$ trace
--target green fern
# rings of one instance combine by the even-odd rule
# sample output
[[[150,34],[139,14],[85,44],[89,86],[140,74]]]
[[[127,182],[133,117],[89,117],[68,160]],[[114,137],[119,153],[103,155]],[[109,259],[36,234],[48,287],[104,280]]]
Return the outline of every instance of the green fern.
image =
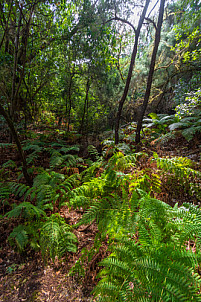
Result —
[[[34,183],[33,185],[37,193],[36,196],[37,200],[37,204],[42,206],[44,204],[51,204],[51,202],[53,206],[57,204],[59,206],[68,199],[68,196],[72,189],[75,184],[79,184],[78,175],[78,174],[73,175],[67,178],[62,174],[53,171],[49,173],[45,172],[39,175],[34,179]]]
[[[10,234],[8,238],[9,241],[12,246],[16,244],[18,249],[19,249],[19,251],[25,250],[24,249],[28,243],[28,234],[25,225],[18,225]]]
[[[45,212],[39,208],[33,205],[29,202],[23,202],[18,205],[14,205],[14,208],[5,215],[6,217],[11,218],[15,218],[20,216],[21,217],[27,219],[31,219],[35,216],[38,220],[41,216],[46,216]]]
[[[187,141],[188,141],[192,140],[195,134],[201,132],[201,115],[199,112],[198,114],[191,116],[185,116],[180,118],[178,122],[170,124],[169,129],[172,131],[176,129],[180,129],[181,133]]]
[[[52,171],[48,172],[44,171],[42,173],[36,176],[34,180],[33,187],[30,187],[23,184],[15,183],[11,183],[11,192],[17,196],[23,197],[25,201],[28,200],[32,201],[36,200],[36,204],[38,208],[40,208],[44,210],[49,208],[49,209],[53,210],[55,206],[59,207],[67,201],[70,193],[74,186],[78,186],[80,182],[79,179],[79,174],[74,174],[69,177],[67,177],[63,174]]]
[[[26,140],[24,147],[23,145],[23,150],[26,151],[32,150],[33,151],[37,152],[41,152],[43,151],[44,143],[40,141],[36,140],[34,142],[33,140],[30,144],[30,140],[28,143]]]
[[[38,140],[33,140],[35,141],[25,141],[25,144],[23,146],[23,150],[26,151],[31,152],[27,157],[26,159],[28,164],[30,164],[34,162],[39,157],[40,153],[44,151],[45,149],[45,143]]]
[[[101,168],[102,164],[102,162],[98,161],[95,162],[90,165],[90,167],[89,167],[82,172],[81,171],[82,180],[83,182],[87,182],[91,180],[94,176],[95,177],[97,171]]]
[[[122,154],[127,155],[132,154],[132,151],[130,146],[124,142],[120,143],[119,142],[116,146],[113,140],[106,140],[102,143],[103,145],[103,156],[105,157],[112,156],[119,152],[120,153],[124,153]]]
[[[157,166],[166,172],[166,177],[171,177],[171,175],[175,177],[175,179],[181,183],[183,186],[184,184],[184,189],[192,195],[195,194],[198,199],[201,197],[199,187],[200,182],[201,174],[200,172],[192,168],[193,164],[193,163],[190,159],[183,157],[164,158],[159,158],[157,154],[155,152],[154,156],[157,162]]]
[[[71,146],[67,145],[65,141],[61,140],[57,140],[57,142],[54,142],[50,144],[51,148],[55,148],[55,147],[59,149],[56,149],[60,152],[63,151],[61,152],[68,153],[73,151],[75,152],[79,152],[80,148],[80,146],[79,145],[75,145]]]
[[[160,142],[160,144],[165,144],[169,141],[175,139],[175,133],[171,132],[166,133],[161,135],[159,135],[161,136],[154,141],[156,142]]]
[[[68,252],[76,252],[77,248],[76,244],[77,240],[76,236],[70,231],[70,227],[65,223],[64,219],[57,214],[51,216],[47,219],[45,212],[38,208],[26,202],[16,207],[5,215],[9,218],[16,217],[22,217],[25,219],[25,223],[23,225],[21,224],[14,228],[8,238],[11,245],[15,247],[15,244],[20,252],[24,250],[28,244],[35,250],[41,249],[42,255],[45,260],[48,257],[50,257],[54,260],[56,256],[60,257]]]
[[[137,189],[140,189],[146,191],[147,193],[149,192],[153,194],[157,193],[161,191],[161,182],[160,177],[158,174],[152,173],[152,171],[148,169],[143,170],[137,171],[136,172],[129,176],[129,191],[132,192]]]
[[[88,149],[88,152],[92,158],[96,161],[100,160],[100,157],[98,152],[95,146],[91,145],[89,145],[87,149]]]
[[[121,236],[116,236],[116,243],[112,248],[112,254],[101,262],[100,265],[105,267],[99,275],[102,279],[95,288],[94,293],[98,296],[100,301],[201,301],[199,290],[201,283],[200,277],[196,272],[201,259],[200,246],[199,241],[201,228],[200,217],[201,213],[200,208],[185,204],[184,208],[178,208],[177,206],[173,209],[162,201],[152,198],[143,191],[137,190],[131,197],[130,217],[127,217],[127,224],[123,223],[119,220],[118,223],[125,226]],[[192,250],[186,250],[185,241],[194,239],[196,243],[196,255]],[[113,214],[113,220],[117,219]],[[126,236],[126,228],[128,233]]]
[[[184,136],[187,141],[188,141],[192,140],[195,134],[197,133],[201,133],[201,118],[199,121],[199,125],[195,126],[197,125],[195,124],[192,126],[188,128],[181,131],[182,135]]]
[[[3,148],[7,149],[6,148],[12,147],[16,148],[15,144],[11,143],[0,143],[0,148],[5,149]]]
[[[11,193],[10,187],[8,183],[0,182],[0,199],[1,203],[3,206],[8,204],[9,197]]]
[[[96,219],[98,223],[102,220],[102,225],[110,225],[111,221],[110,216],[116,215],[114,211],[123,210],[121,207],[124,203],[122,200],[122,193],[125,189],[124,199],[127,200],[128,190],[129,190],[128,183],[130,181],[131,175],[123,172],[131,168],[130,167],[135,165],[137,158],[144,155],[144,153],[139,153],[131,155],[124,155],[120,151],[112,156],[106,166],[104,171],[100,177],[93,178],[89,178],[89,181],[85,182],[79,187],[75,188],[70,194],[70,198],[69,203],[71,207],[75,208],[77,207],[85,209],[88,207],[83,217],[79,223],[79,225],[89,223]],[[93,172],[96,165],[89,168],[89,172]],[[105,228],[99,225],[102,231]]]
[[[135,153],[127,155],[125,155],[121,152],[117,152],[111,157],[106,166],[106,174],[110,171],[112,170],[117,171],[124,171],[132,166],[136,166],[135,165],[137,161],[140,157],[147,156],[147,154],[143,152]]]
[[[84,161],[81,158],[75,155],[68,154],[64,155],[63,155],[58,151],[54,150],[52,153],[50,160],[50,168],[60,167],[62,164],[68,167],[73,167],[77,166],[78,163],[82,163]]]
[[[65,222],[63,218],[62,218],[57,214],[55,214],[50,217],[46,223],[42,226],[41,231],[40,240],[40,244],[42,252],[43,257],[46,257],[48,255],[54,260],[56,256],[60,257],[67,252],[76,252],[77,248],[76,243],[77,243],[77,239],[75,235],[70,231],[70,226],[68,226]]]
[[[12,160],[9,160],[1,166],[4,168],[9,168],[13,169],[17,167],[16,163]]]

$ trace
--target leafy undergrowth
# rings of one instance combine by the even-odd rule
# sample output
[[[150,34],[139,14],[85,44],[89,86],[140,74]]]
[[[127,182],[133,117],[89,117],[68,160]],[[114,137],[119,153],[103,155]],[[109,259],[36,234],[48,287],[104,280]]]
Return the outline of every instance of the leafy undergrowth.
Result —
[[[30,172],[33,178],[33,187],[28,187],[24,181],[15,145],[1,144],[1,155],[0,186],[1,210],[0,233],[1,248],[0,253],[1,284],[0,301],[89,301],[95,299],[91,293],[93,289],[98,298],[104,301],[140,301],[133,289],[137,285],[140,291],[139,296],[144,294],[144,301],[166,301],[176,301],[165,292],[167,288],[183,299],[184,291],[188,302],[193,297],[199,301],[199,275],[200,251],[199,240],[199,220],[197,229],[191,229],[195,216],[199,217],[199,210],[192,210],[192,216],[187,217],[185,222],[180,217],[189,211],[186,203],[200,206],[200,157],[199,150],[200,140],[198,136],[188,142],[180,135],[165,143],[156,142],[146,136],[141,145],[136,148],[132,137],[134,130],[128,127],[122,131],[122,142],[117,146],[109,139],[102,144],[102,154],[92,145],[84,149],[78,136],[64,137],[56,132],[29,131],[29,139],[24,140],[23,147],[26,154]],[[169,253],[173,259],[178,257],[171,248],[178,243],[179,254],[192,251],[189,262],[179,263],[188,275],[190,262],[194,268],[192,281],[184,281],[182,273],[175,276],[176,267],[168,260],[161,266],[159,259]],[[127,265],[131,267],[137,254],[141,272],[146,268],[145,262],[163,272],[162,277],[158,282],[164,285],[161,289],[152,281],[153,271],[140,275],[134,266],[132,272],[132,279],[125,280]],[[170,280],[173,276],[182,279],[181,287],[175,288],[165,280]],[[150,204],[162,210],[152,215]],[[195,281],[193,290],[185,289]],[[183,232],[182,228],[185,223],[189,233]],[[131,262],[126,261],[126,254],[130,256]],[[148,252],[142,245],[150,247]],[[179,212],[184,204],[183,213]],[[143,198],[149,201],[147,206]],[[196,252],[197,258],[192,260]],[[173,225],[172,220],[178,223]],[[125,248],[124,252],[118,249]],[[150,278],[148,286],[146,282]],[[103,265],[105,269],[101,272]],[[143,212],[143,207],[147,212]],[[168,230],[163,226],[168,226]]]

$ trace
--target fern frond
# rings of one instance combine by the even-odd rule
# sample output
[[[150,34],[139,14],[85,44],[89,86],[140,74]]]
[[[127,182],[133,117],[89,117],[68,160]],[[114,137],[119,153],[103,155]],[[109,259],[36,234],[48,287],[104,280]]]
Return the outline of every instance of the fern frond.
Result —
[[[33,186],[36,187],[48,184],[51,179],[51,177],[49,173],[45,171],[35,177],[34,179]]]
[[[84,182],[89,182],[95,175],[95,173],[99,168],[100,170],[101,164],[102,163],[97,161],[95,162],[91,165],[91,166],[86,169],[81,173],[82,179],[83,182],[86,183]]]
[[[26,159],[28,164],[31,164],[34,160],[38,158],[39,155],[37,151],[36,151],[32,152],[32,153],[28,155]]]
[[[92,158],[96,161],[98,161],[100,158],[99,154],[95,146],[91,145],[89,145],[87,149],[88,149],[88,152]]]
[[[169,127],[170,130],[172,131],[176,129],[178,129],[190,126],[190,123],[188,122],[178,122],[171,124]]]
[[[55,214],[50,217],[46,223],[42,226],[41,231],[40,241],[41,249],[43,257],[47,256],[48,255],[54,260],[56,256],[61,257],[64,253],[69,252],[76,252],[77,248],[76,246],[77,240],[76,236],[71,232],[70,233],[70,228],[60,216]]]
[[[29,202],[22,202],[22,203],[14,207],[14,209],[8,212],[5,216],[6,216],[9,218],[16,217],[14,218],[21,216],[21,217],[30,219],[35,216],[36,218],[40,218],[42,216],[46,216],[45,212],[37,207],[33,205]]]
[[[115,237],[118,244],[113,245],[112,254],[100,263],[104,268],[100,275],[102,279],[98,284],[94,291],[96,296],[100,296],[103,301],[123,301],[124,297],[128,301],[195,301],[201,301],[199,290],[201,284],[201,280],[196,271],[199,265],[201,259],[200,246],[200,241],[201,235],[200,230],[201,212],[199,208],[192,205],[185,204],[179,209],[176,205],[173,210],[170,206],[159,200],[152,198],[147,194],[139,190],[134,191],[130,199],[131,207],[123,207],[118,204],[116,210],[111,205],[102,207],[102,199],[95,210],[97,219],[101,209],[106,210],[104,216],[112,216],[113,224],[116,222],[124,228],[120,236]],[[190,239],[194,239],[196,246],[196,253],[186,249],[186,242]],[[124,209],[129,223],[124,224],[124,213]],[[104,225],[110,235],[109,223]],[[101,224],[104,217],[99,216]],[[121,214],[118,217],[117,211]],[[122,218],[117,221],[117,217]]]
[[[58,139],[57,142],[55,142],[51,143],[51,150],[56,147],[59,152],[69,153],[73,151],[75,152],[79,152],[80,148],[80,146],[79,145],[75,145],[71,146],[67,145],[65,141]]]
[[[22,225],[18,225],[17,227],[13,229],[13,230],[10,234],[8,238],[8,239],[12,246],[14,243],[15,242],[19,250],[22,251],[24,249],[28,242],[28,234],[26,228],[26,226]]]
[[[50,167],[52,168],[59,167],[63,164],[68,167],[73,167],[77,165],[77,163],[79,163],[83,162],[83,159],[75,155],[69,154],[63,155],[59,152],[55,150],[52,153],[50,160]]]
[[[36,152],[42,152],[43,150],[44,144],[45,143],[37,140],[32,141],[34,142],[27,141],[29,142],[26,141],[24,147],[23,145],[23,150],[25,151],[32,150]]]
[[[0,200],[1,200],[3,204],[5,204],[7,199],[8,199],[11,193],[10,185],[7,183],[0,182]]]
[[[57,254],[58,256],[58,252],[59,242],[61,236],[61,232],[60,227],[58,223],[53,221],[47,221],[43,226],[41,230],[41,235],[40,242],[43,258],[47,252],[48,254],[49,252],[50,257],[54,259]]]
[[[80,146],[78,145],[75,145],[71,146],[63,146],[60,150],[59,148],[59,152],[69,153],[73,151],[75,152],[79,152],[80,148]]]
[[[84,214],[80,221],[76,224],[76,228],[77,227],[84,224],[88,224],[92,222],[96,219],[99,212],[100,212],[101,205],[102,204],[98,202],[94,202]]]
[[[196,126],[195,125],[186,129],[182,130],[181,132],[185,139],[188,141],[192,140],[194,136],[196,133],[200,133],[201,132],[201,122],[199,123],[200,125]]]
[[[190,192],[197,188],[199,185],[199,181],[201,177],[201,172],[198,171],[191,168],[193,162],[189,159],[184,157],[175,157],[170,159],[168,158],[158,158],[156,155],[157,166],[159,167],[170,175],[171,172],[182,184],[186,184],[189,191]],[[190,183],[188,179],[192,178],[193,182]]]
[[[54,168],[60,166],[65,160],[63,155],[59,152],[55,150],[52,153],[50,160],[50,168]]]
[[[122,171],[122,172],[128,168],[135,165],[137,159],[136,155],[138,154],[129,155],[123,156],[125,155],[121,152],[117,152],[111,157],[106,167],[106,173],[109,171],[113,170],[116,171]]]
[[[12,143],[0,143],[0,148],[4,149],[5,148],[14,147],[15,149],[16,145]]]
[[[171,260],[174,255],[174,246],[166,252],[166,246],[158,247],[155,251],[151,248],[151,255],[149,256],[150,251],[140,246],[133,250],[134,246],[127,241],[127,248],[122,254],[122,244],[117,248],[115,248],[113,254],[108,258],[99,263],[105,267],[101,275],[104,276],[102,280],[95,289],[96,295],[99,294],[104,297],[106,296],[113,301],[114,293],[117,298],[124,290],[124,295],[127,296],[127,301],[138,301],[139,288],[133,285],[137,283],[140,288],[140,291],[144,291],[144,299],[151,298],[150,301],[159,301],[163,297],[164,301],[190,301],[192,298],[196,301],[201,301],[201,298],[198,293],[198,289],[200,285],[200,278],[197,274],[192,273],[192,269],[180,263]],[[115,292],[109,289],[108,285],[112,280],[112,288],[115,288]],[[125,283],[132,284],[132,290],[128,287],[124,287]],[[137,253],[138,249],[141,249],[141,255]],[[128,249],[130,253],[128,255]]]
[[[123,142],[124,143],[118,143],[117,147],[116,145],[117,151],[121,152],[126,155],[132,154],[131,148],[130,148],[129,144],[127,144]]]
[[[11,168],[12,169],[17,167],[16,163],[12,160],[9,160],[1,166],[4,168]]]

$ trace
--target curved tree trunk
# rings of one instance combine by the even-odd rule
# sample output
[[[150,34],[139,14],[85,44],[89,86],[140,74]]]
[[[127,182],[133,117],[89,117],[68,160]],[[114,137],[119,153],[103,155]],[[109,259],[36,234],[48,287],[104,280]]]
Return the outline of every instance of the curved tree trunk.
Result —
[[[3,106],[0,103],[0,115],[2,115],[5,119],[9,127],[13,137],[17,146],[17,147],[22,164],[22,169],[24,177],[28,185],[32,186],[32,180],[29,174],[28,173],[27,169],[26,158],[25,158],[19,138],[12,121],[8,114],[5,110]]]
[[[136,132],[136,136],[135,140],[137,144],[138,143],[140,142],[140,133],[142,126],[142,122],[148,103],[151,90],[152,83],[154,71],[155,64],[157,52],[160,40],[161,30],[163,20],[164,8],[165,4],[165,0],[161,0],[160,5],[158,21],[155,36],[154,49],[153,49],[151,61],[148,78],[147,81],[147,86],[141,111],[138,120]]]
[[[118,144],[119,140],[119,127],[121,114],[123,106],[127,96],[130,83],[132,75],[133,68],[135,63],[135,59],[137,54],[137,49],[140,32],[141,28],[145,18],[146,14],[150,1],[151,0],[146,0],[146,2],[141,16],[139,21],[137,29],[135,32],[135,41],[132,54],[131,59],[129,70],[127,78],[126,83],[122,97],[119,103],[119,105],[116,119],[115,132],[115,144]]]

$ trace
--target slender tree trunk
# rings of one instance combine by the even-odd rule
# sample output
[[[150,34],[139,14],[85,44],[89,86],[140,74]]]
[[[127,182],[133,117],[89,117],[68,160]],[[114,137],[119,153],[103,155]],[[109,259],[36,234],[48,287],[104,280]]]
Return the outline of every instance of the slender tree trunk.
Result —
[[[28,185],[32,186],[32,180],[27,170],[27,168],[26,159],[23,151],[22,148],[17,132],[15,129],[13,122],[6,111],[5,111],[4,107],[0,104],[0,115],[2,115],[5,119],[9,127],[16,144],[18,149],[19,154],[22,164],[22,169],[24,177]]]
[[[19,4],[19,18],[16,35],[14,49],[14,60],[13,67],[12,88],[11,97],[10,112],[10,116],[13,121],[15,121],[14,113],[15,113],[17,102],[17,98],[22,82],[24,78],[25,69],[26,61],[27,47],[29,35],[29,33],[32,17],[35,7],[36,3],[34,3],[30,12],[28,22],[26,22],[25,32],[23,36],[24,40],[23,44],[24,44],[22,56],[22,60],[21,61],[19,52],[20,46],[20,33],[22,22],[23,12],[22,14],[23,8],[21,4]],[[17,67],[19,63],[22,67],[22,71],[20,72],[19,79],[17,78]],[[12,143],[12,133],[11,131],[10,140]],[[17,84],[17,79],[18,79],[18,83]]]
[[[133,68],[135,63],[135,59],[137,54],[137,49],[140,32],[143,22],[145,18],[146,14],[150,1],[151,0],[146,0],[146,2],[141,16],[139,21],[137,29],[135,32],[135,41],[131,58],[131,60],[128,74],[124,90],[121,100],[120,100],[117,114],[116,118],[115,131],[115,144],[118,144],[119,140],[119,127],[121,114],[123,107],[125,101],[127,96],[130,83],[132,75]]]
[[[16,101],[15,95],[16,85],[17,72],[18,56],[19,46],[20,30],[21,26],[22,16],[21,10],[20,9],[19,15],[19,19],[18,24],[17,31],[15,39],[14,54],[13,72],[12,83],[11,101],[10,112],[10,116],[12,120],[13,118],[14,112],[16,108],[15,109]]]
[[[70,72],[70,80],[69,84],[68,95],[66,101],[66,107],[67,121],[68,125],[67,126],[67,130],[69,133],[70,127],[71,117],[70,117],[72,105],[71,93],[73,81],[74,73],[75,65],[73,65],[73,70],[71,74]],[[67,108],[68,106],[67,107],[67,102],[69,99],[69,108]]]
[[[4,31],[0,44],[0,50],[2,46],[5,38],[7,34],[9,22],[12,8],[13,6],[13,0],[12,0],[10,4],[10,7],[8,17],[6,21],[4,18],[5,23],[5,27]],[[3,7],[1,3],[0,4],[0,10],[2,13],[3,15]]]
[[[139,143],[140,141],[140,133],[142,126],[142,121],[148,104],[153,78],[155,64],[157,52],[160,40],[161,30],[163,20],[164,8],[165,4],[165,0],[161,0],[160,5],[158,21],[155,36],[154,49],[153,49],[151,61],[148,78],[147,81],[147,86],[141,111],[138,120],[136,132],[136,140],[135,138],[136,143]]]
[[[70,80],[68,92],[68,96],[66,101],[66,103],[68,99],[69,101],[69,107],[67,111],[67,124],[68,122],[67,128],[68,133],[70,129],[70,121],[71,123],[70,118],[71,110],[72,106],[71,93],[72,81],[73,75],[70,75]],[[66,109],[67,107],[67,102],[66,104]]]
[[[90,78],[88,78],[87,81],[86,88],[86,92],[85,99],[84,108],[83,112],[82,119],[80,127],[79,132],[83,134],[84,126],[84,122],[86,111],[88,111],[88,97],[90,86]]]

